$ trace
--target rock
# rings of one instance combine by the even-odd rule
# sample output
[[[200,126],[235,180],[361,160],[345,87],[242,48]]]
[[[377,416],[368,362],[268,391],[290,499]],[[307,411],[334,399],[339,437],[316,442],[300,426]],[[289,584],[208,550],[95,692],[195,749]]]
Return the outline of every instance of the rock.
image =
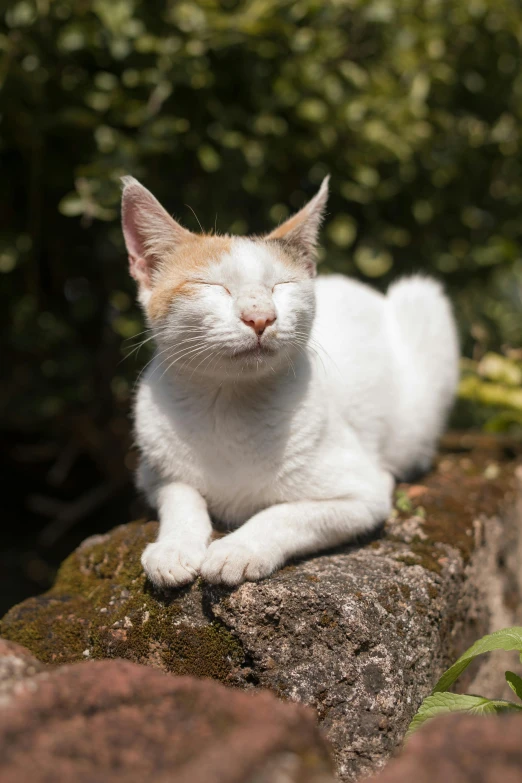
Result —
[[[8,703],[11,695],[22,681],[45,669],[45,665],[39,661],[27,650],[23,647],[19,645],[0,638],[0,707]]]
[[[299,705],[284,704],[268,692],[249,694],[229,689],[215,682],[186,677],[176,678],[127,661],[98,661],[46,669],[19,680],[8,701],[0,701],[0,779],[5,783],[60,781],[64,783],[138,783],[150,779],[157,783],[274,783],[333,783],[331,760],[312,711]]]
[[[520,783],[522,776],[522,715],[509,714],[493,717],[456,715],[435,719],[412,737],[399,757],[388,764],[383,772],[365,782],[370,783]]]
[[[471,451],[463,450],[442,456],[436,470],[419,485],[398,487],[396,509],[379,539],[310,558],[288,566],[269,579],[230,590],[201,583],[168,593],[157,592],[146,582],[138,559],[144,547],[156,534],[156,523],[133,523],[116,529],[107,536],[90,538],[64,562],[52,591],[14,607],[0,623],[1,634],[28,647],[42,661],[54,664],[92,659],[120,657],[177,674],[210,677],[241,688],[267,687],[286,700],[303,702],[316,708],[321,726],[334,747],[338,771],[342,780],[353,780],[380,767],[399,744],[422,698],[429,692],[442,670],[479,636],[491,629],[491,594],[501,595],[497,562],[502,532],[512,528],[511,540],[520,533],[513,520],[516,487],[514,463],[495,450]]]

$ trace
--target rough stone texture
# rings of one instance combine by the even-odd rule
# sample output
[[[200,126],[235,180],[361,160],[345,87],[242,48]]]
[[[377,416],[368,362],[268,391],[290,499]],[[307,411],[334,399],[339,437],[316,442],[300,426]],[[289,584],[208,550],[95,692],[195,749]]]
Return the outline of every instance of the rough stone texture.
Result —
[[[444,667],[490,627],[489,582],[497,568],[498,529],[518,529],[507,510],[514,507],[516,488],[513,459],[493,445],[470,452],[460,439],[421,485],[399,487],[395,512],[380,538],[361,546],[347,547],[288,566],[269,579],[232,590],[197,584],[171,593],[157,593],[145,582],[138,559],[144,546],[155,536],[156,523],[135,523],[115,529],[110,535],[88,539],[63,565],[52,591],[13,608],[1,622],[1,634],[26,646],[44,662],[59,663],[91,658],[122,657],[175,673],[208,676],[242,688],[266,687],[285,699],[315,706],[322,727],[334,747],[340,778],[350,781],[381,766],[400,742],[412,716]]]
[[[333,783],[332,765],[326,745],[319,732],[313,712],[299,705],[284,704],[269,693],[249,694],[226,688],[212,681],[173,677],[126,661],[99,661],[51,668],[20,679],[8,697],[0,701],[0,778],[3,783],[52,783],[142,783],[145,779],[159,783],[279,783]]]
[[[489,525],[489,548],[482,551],[483,570],[488,576],[488,601],[490,608],[490,631],[514,625],[522,626],[522,491],[520,491],[510,517],[504,524]],[[495,651],[495,654],[480,657],[480,667],[476,675],[466,688],[467,692],[480,694],[489,698],[501,698],[512,700],[513,694],[505,679],[505,670],[516,668],[517,658],[513,652]],[[522,465],[515,470],[518,483],[522,489]]]
[[[522,779],[522,715],[510,715],[486,717],[454,715],[434,720],[412,737],[399,757],[388,764],[383,772],[370,779],[365,783],[519,783]]]

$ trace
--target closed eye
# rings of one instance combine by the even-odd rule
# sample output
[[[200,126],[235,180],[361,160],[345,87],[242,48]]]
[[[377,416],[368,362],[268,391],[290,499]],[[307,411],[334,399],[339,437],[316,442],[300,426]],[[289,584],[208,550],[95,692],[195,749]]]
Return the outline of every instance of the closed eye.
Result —
[[[292,284],[298,282],[295,280],[290,280],[286,281],[281,281],[277,283],[274,284],[272,291],[274,291],[275,287],[281,285],[285,285]]]
[[[193,281],[189,281],[193,284],[199,285],[210,286],[219,287],[226,291],[228,295],[231,295],[231,293],[227,287],[222,284],[218,283],[204,281],[198,280],[191,280]]]

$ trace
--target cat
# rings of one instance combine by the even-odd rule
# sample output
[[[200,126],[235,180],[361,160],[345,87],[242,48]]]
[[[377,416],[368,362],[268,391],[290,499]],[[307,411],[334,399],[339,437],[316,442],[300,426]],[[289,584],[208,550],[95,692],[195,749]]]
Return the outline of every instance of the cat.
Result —
[[[401,279],[384,296],[365,285],[337,274],[316,277],[315,249],[328,195],[328,177],[315,196],[296,214],[266,236],[241,237],[194,234],[173,219],[150,192],[132,177],[123,177],[122,220],[131,273],[138,285],[138,297],[158,350],[139,384],[135,404],[135,434],[141,457],[136,481],[160,516],[159,539],[145,548],[141,562],[149,579],[161,589],[183,585],[200,576],[208,582],[231,585],[267,577],[288,560],[339,545],[379,526],[391,512],[394,480],[405,480],[417,471],[428,471],[454,395],[458,373],[458,341],[451,307],[438,282],[422,275]],[[234,532],[211,542],[212,518],[220,520]]]

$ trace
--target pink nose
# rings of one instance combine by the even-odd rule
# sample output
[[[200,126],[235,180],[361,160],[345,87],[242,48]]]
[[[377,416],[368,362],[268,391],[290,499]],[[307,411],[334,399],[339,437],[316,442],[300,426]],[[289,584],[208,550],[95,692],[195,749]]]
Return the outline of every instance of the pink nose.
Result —
[[[241,317],[243,322],[248,326],[252,328],[258,336],[262,335],[266,328],[275,322],[276,318],[275,314],[271,315],[254,315],[256,316],[244,315]]]

